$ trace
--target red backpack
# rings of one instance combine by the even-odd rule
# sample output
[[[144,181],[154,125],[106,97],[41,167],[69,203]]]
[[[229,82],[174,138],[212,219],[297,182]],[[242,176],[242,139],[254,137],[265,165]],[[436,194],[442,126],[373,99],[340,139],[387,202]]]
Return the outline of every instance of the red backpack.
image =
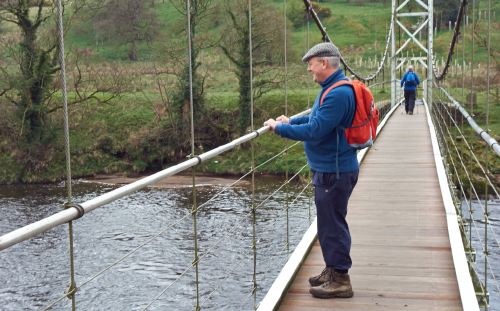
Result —
[[[355,96],[355,114],[351,126],[345,129],[345,133],[348,145],[358,150],[363,149],[372,145],[376,137],[376,132],[379,119],[379,112],[377,108],[374,104],[373,96],[371,92],[361,81],[355,80],[342,80],[335,83],[326,90],[323,94],[320,101],[320,106],[321,106],[326,95],[333,89],[342,85],[349,85],[353,88]]]

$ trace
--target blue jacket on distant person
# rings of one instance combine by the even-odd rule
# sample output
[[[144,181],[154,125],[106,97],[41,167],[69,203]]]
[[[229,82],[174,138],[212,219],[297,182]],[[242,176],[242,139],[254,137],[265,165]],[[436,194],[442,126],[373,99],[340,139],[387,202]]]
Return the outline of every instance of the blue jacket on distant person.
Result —
[[[406,72],[401,80],[401,86],[402,88],[404,84],[404,90],[407,91],[415,91],[420,83],[418,75],[412,70],[410,70]]]
[[[275,131],[279,135],[290,139],[304,141],[304,147],[309,165],[312,171],[324,173],[351,172],[359,170],[359,166],[355,149],[349,146],[346,139],[343,128],[347,128],[351,126],[355,111],[355,101],[354,92],[351,86],[345,85],[335,88],[328,93],[320,108],[320,99],[324,91],[334,83],[338,81],[347,79],[344,73],[340,68],[321,84],[322,90],[315,100],[311,113],[307,116],[299,117],[290,119],[290,124],[281,124],[276,126]]]

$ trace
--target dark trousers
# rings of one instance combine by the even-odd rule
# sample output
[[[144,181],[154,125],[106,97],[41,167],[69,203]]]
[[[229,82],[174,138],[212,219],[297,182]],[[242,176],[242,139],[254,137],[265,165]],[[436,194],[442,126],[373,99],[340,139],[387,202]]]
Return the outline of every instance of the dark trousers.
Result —
[[[315,187],[315,201],[317,212],[317,218],[318,236],[325,264],[330,267],[340,270],[347,270],[351,268],[352,262],[350,255],[351,242],[351,238],[348,225],[346,220],[348,201],[358,178],[359,171],[338,174],[338,178],[336,173],[325,173],[313,172],[313,183]]]
[[[409,112],[413,113],[414,107],[415,106],[416,90],[404,90],[405,106],[405,110],[407,113]]]

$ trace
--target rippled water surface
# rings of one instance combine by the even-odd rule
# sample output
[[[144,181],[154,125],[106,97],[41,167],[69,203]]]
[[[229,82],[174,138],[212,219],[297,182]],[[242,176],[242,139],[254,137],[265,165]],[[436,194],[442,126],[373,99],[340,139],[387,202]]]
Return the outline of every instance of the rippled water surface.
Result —
[[[476,252],[476,261],[475,268],[481,281],[484,285],[486,279],[487,288],[489,295],[490,305],[487,310],[492,311],[500,311],[500,227],[500,200],[489,200],[487,203],[489,218],[487,229],[485,230],[484,214],[485,210],[485,206],[484,202],[472,201],[471,208],[471,212],[469,212],[469,204],[463,201],[462,208],[463,216],[467,223],[469,219],[473,220],[470,231],[466,233],[471,237],[472,245]],[[485,260],[484,251],[486,238],[488,242],[487,245],[489,254],[485,269]]]
[[[191,265],[194,258],[193,221],[190,212],[191,189],[148,189],[95,210],[74,222],[76,285],[81,286],[77,295],[77,307],[81,310],[141,310],[151,303],[149,310],[193,310],[195,303],[195,273]],[[204,310],[254,310],[253,285],[253,271],[251,193],[247,187],[229,189],[208,205],[201,208],[198,214],[199,278],[200,303]],[[63,225],[22,243],[0,252],[0,310],[38,310],[60,298],[69,284],[68,225]],[[289,245],[287,246],[287,222],[284,198],[288,195],[281,190],[257,210],[255,227],[257,240],[257,302],[261,300],[307,228],[315,210],[309,207],[309,197],[304,192],[289,208]],[[58,212],[65,199],[65,187],[56,185],[33,185],[29,186],[0,186],[0,235]],[[82,202],[112,189],[108,186],[83,183],[77,183],[73,189],[75,202]],[[282,181],[276,179],[258,183],[256,202],[261,202],[275,190]],[[221,190],[221,187],[202,187],[198,192],[198,201],[202,203]],[[290,187],[288,197],[291,202],[304,186],[298,184]],[[70,310],[69,300],[65,298],[54,305],[54,310]],[[125,255],[129,255],[122,262],[110,266]],[[110,269],[92,279],[91,278],[106,268]]]

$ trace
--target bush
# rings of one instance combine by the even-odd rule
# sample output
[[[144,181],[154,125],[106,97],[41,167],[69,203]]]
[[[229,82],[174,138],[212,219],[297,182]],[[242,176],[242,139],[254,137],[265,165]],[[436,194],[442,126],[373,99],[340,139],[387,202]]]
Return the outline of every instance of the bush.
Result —
[[[307,21],[307,13],[304,6],[301,1],[294,1],[290,3],[289,8],[287,12],[287,17],[293,24],[294,28],[298,28],[304,25]],[[311,2],[314,10],[320,19],[325,19],[331,16],[332,13],[330,8],[322,6],[316,2]]]

